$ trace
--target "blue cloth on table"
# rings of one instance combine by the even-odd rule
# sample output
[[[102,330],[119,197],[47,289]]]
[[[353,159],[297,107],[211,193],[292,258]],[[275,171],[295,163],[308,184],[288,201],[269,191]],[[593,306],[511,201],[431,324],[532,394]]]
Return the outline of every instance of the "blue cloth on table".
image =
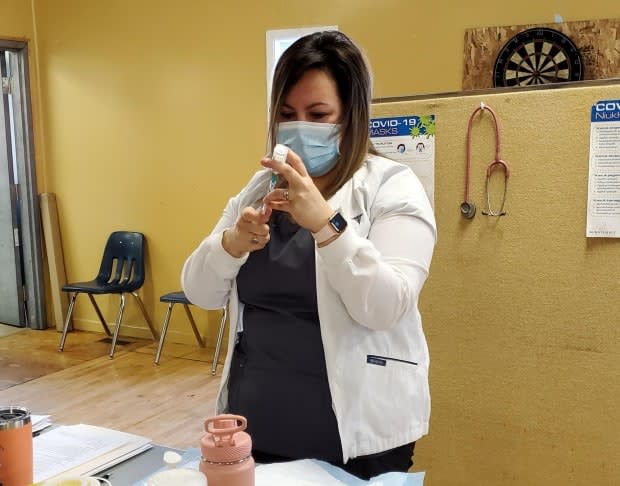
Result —
[[[382,474],[374,477],[367,481],[356,477],[337,467],[322,461],[313,461],[338,480],[349,486],[364,486],[379,482],[381,486],[423,486],[425,472],[408,473],[392,472]]]
[[[257,465],[256,474],[256,486],[289,486],[297,480],[305,486],[419,486],[423,486],[425,472],[406,473],[390,472],[374,477],[367,481],[350,474],[343,470],[326,462],[318,460],[299,460],[289,462],[261,465]],[[192,448],[184,452],[182,461],[177,467],[182,468],[197,469],[200,461],[200,449]],[[132,486],[146,486],[148,477],[147,477]],[[320,480],[312,481],[312,477],[316,478],[319,474],[322,475]],[[278,477],[282,478],[281,482],[276,481]],[[163,466],[160,470],[166,469]],[[159,471],[153,471],[153,474]]]

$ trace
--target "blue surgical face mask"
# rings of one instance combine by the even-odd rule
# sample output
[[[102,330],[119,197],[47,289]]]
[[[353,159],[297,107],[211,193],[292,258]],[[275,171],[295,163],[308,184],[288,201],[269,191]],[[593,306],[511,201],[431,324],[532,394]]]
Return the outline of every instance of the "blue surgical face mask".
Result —
[[[337,124],[297,121],[278,123],[277,143],[286,145],[301,157],[310,176],[319,177],[329,172],[337,164],[339,153],[339,128]]]

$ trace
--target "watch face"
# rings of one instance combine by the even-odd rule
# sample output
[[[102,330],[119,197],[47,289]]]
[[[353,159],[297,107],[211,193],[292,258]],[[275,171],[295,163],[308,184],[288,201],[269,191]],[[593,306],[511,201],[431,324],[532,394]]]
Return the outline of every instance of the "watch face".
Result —
[[[341,233],[347,226],[347,222],[342,215],[338,212],[330,219],[330,223],[331,225],[337,233]]]
[[[578,49],[571,39],[561,32],[548,28],[533,28],[522,31],[509,40],[498,54],[494,68],[494,87],[503,87],[526,86],[583,80],[583,66],[580,53]]]

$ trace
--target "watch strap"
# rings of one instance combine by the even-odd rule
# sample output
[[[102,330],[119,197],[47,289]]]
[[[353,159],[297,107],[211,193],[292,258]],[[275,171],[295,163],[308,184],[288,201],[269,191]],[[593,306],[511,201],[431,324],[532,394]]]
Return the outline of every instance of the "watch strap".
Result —
[[[311,233],[317,243],[320,244],[338,234],[328,221],[317,233]]]
[[[319,246],[336,238],[346,227],[339,231],[337,230],[336,226],[332,224],[332,220],[337,216],[339,216],[339,211],[335,211],[330,217],[325,225],[317,232],[311,234]]]

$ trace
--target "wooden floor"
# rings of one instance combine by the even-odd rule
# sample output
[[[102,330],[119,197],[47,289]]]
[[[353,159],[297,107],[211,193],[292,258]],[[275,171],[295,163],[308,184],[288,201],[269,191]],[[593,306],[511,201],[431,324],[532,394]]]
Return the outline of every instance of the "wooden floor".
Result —
[[[203,420],[214,413],[214,404],[222,366],[215,377],[210,374],[213,349],[166,342],[159,365],[154,365],[155,343],[148,341],[119,339],[114,359],[108,357],[110,343],[104,334],[76,331],[69,333],[64,353],[57,350],[60,334],[53,329],[43,330],[25,330],[0,337],[0,405],[17,405],[27,407],[35,414],[50,414],[54,423],[71,424],[82,423],[102,426],[138,434],[151,438],[155,443],[178,448],[197,447],[203,432]]]

